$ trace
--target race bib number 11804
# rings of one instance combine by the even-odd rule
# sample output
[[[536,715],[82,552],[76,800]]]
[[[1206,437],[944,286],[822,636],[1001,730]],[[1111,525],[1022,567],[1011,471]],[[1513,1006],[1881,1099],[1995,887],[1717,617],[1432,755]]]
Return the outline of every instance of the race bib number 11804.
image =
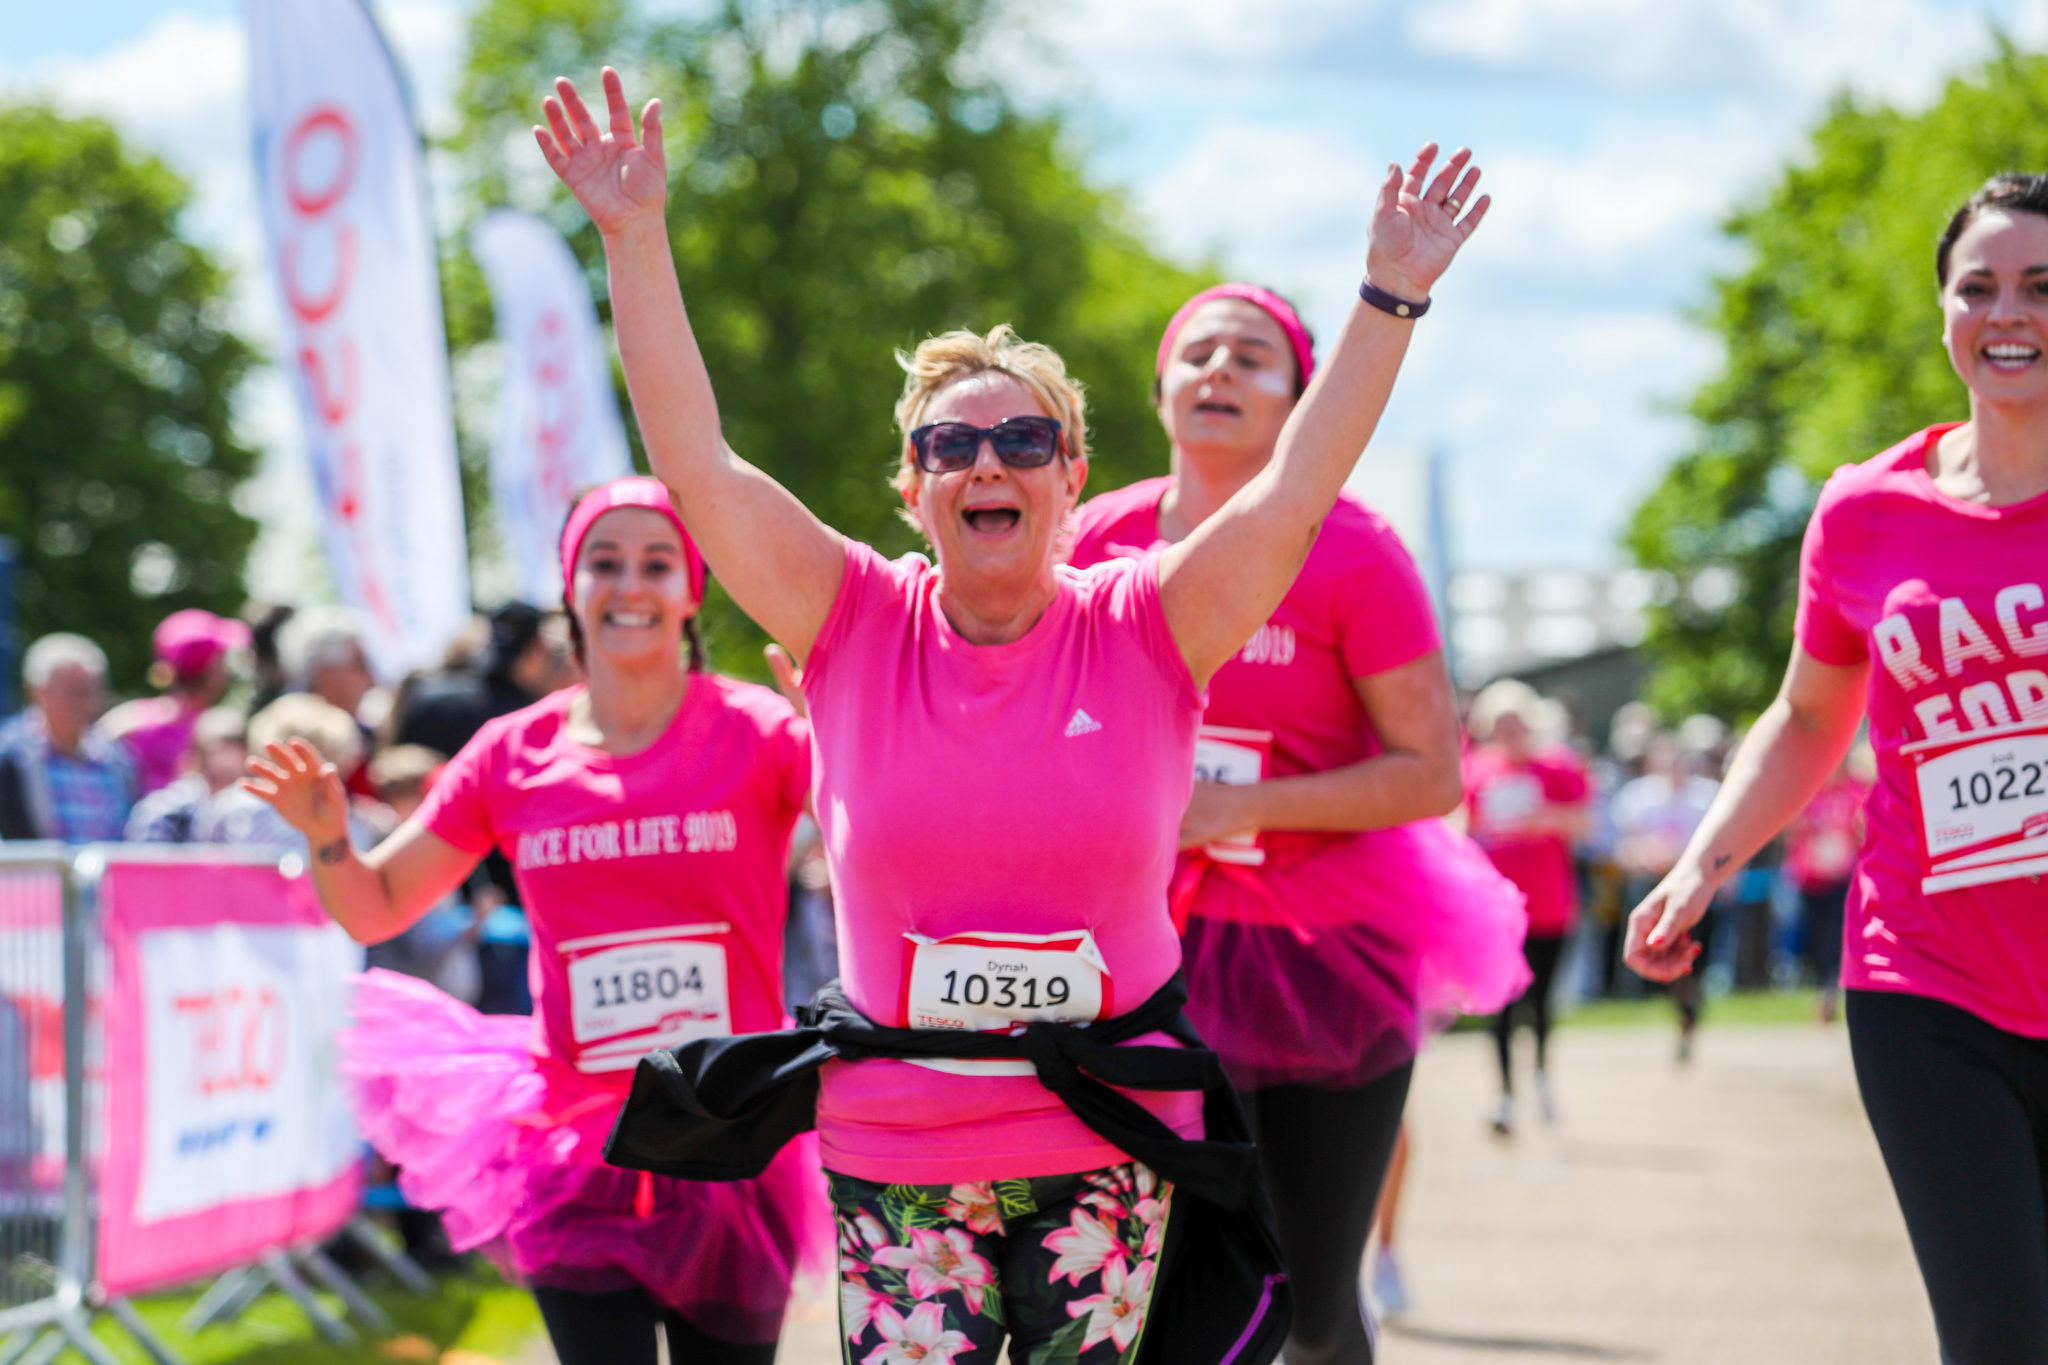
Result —
[[[719,923],[615,933],[561,943],[571,997],[571,1025],[579,1070],[593,1072],[631,1069],[646,1052],[680,1045],[699,1038],[728,1036],[731,1032],[725,939],[730,926]]]

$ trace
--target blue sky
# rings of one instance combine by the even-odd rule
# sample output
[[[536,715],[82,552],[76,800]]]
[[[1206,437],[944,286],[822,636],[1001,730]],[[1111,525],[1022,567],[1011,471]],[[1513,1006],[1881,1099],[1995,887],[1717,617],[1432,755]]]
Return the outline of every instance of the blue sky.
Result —
[[[1381,432],[1387,446],[1434,446],[1448,460],[1454,565],[1495,569],[1612,566],[1626,512],[1689,441],[1681,404],[1719,360],[1715,343],[1688,321],[1714,272],[1738,264],[1715,225],[1772,179],[1837,90],[1914,106],[1990,48],[1994,24],[2030,47],[2048,46],[2048,0],[1092,0],[1037,0],[1031,36],[989,55],[1037,96],[1060,98],[1083,113],[1077,133],[1098,179],[1127,187],[1156,240],[1183,256],[1217,255],[1236,273],[1289,291],[1321,332],[1335,331],[1362,266],[1364,219],[1379,169],[1429,138],[1476,147],[1498,205],[1439,292]],[[239,0],[97,0],[36,6],[0,49],[0,94],[44,93],[73,108],[103,112],[197,180],[192,227],[244,270],[240,317],[259,336],[270,329],[247,167]],[[245,395],[245,421],[276,455],[250,501],[271,528],[256,568],[270,582],[307,562],[294,422],[281,383],[264,376]],[[431,121],[444,120],[469,0],[373,0]]]

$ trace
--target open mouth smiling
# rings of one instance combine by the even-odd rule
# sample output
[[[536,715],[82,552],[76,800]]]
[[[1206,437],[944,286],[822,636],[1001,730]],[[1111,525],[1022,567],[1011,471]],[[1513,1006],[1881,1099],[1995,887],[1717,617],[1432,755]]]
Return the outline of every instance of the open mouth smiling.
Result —
[[[1010,505],[963,509],[962,517],[974,530],[986,534],[1002,534],[1014,529],[1021,520],[1021,510]]]
[[[2039,359],[2041,355],[2041,348],[2030,343],[2011,341],[2002,341],[1988,344],[1982,348],[1981,354],[1992,368],[2000,370],[2017,370],[2025,368]]]

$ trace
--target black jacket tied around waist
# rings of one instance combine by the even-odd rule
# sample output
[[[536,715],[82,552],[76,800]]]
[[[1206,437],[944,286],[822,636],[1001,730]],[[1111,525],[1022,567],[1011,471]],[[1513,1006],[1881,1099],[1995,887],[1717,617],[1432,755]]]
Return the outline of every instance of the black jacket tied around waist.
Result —
[[[1011,1033],[897,1029],[875,1024],[852,1007],[835,981],[822,988],[793,1029],[696,1041],[644,1056],[607,1144],[605,1156],[613,1165],[691,1180],[736,1180],[758,1176],[789,1141],[814,1127],[820,1071],[828,1061],[943,1059],[1028,1060],[1040,1081],[1092,1131],[1175,1186],[1165,1249],[1142,1343],[1138,1365],[1268,1365],[1278,1353],[1291,1316],[1291,1298],[1248,1124],[1216,1054],[1205,1046],[1184,1015],[1185,987],[1178,975],[1129,1013],[1087,1024],[1032,1022]],[[1203,1092],[1206,1138],[1187,1140],[1115,1087],[1128,1090]],[[1128,1045],[1147,1033],[1164,1033],[1182,1046]]]

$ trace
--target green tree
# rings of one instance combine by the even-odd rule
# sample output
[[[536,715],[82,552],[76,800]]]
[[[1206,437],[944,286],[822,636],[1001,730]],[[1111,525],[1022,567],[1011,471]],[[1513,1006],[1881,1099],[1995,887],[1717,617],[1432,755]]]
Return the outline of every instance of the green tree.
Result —
[[[683,285],[720,399],[722,423],[734,447],[782,480],[833,526],[894,553],[915,546],[915,535],[892,515],[899,500],[885,482],[897,450],[891,413],[902,379],[891,354],[943,329],[1013,323],[1025,336],[1056,346],[1089,390],[1093,488],[1112,487],[1160,467],[1165,447],[1150,405],[1151,353],[1166,316],[1203,279],[1163,260],[1145,244],[1121,195],[1088,182],[1060,112],[1026,111],[974,61],[994,34],[1015,35],[1012,19],[995,0],[733,0],[699,21],[648,24],[621,0],[488,0],[473,17],[456,146],[476,208],[507,201],[545,213],[567,232],[605,309],[601,247],[593,231],[548,175],[528,132],[553,75],[590,80],[607,60],[625,71],[631,98],[663,97],[672,180],[669,216]],[[722,667],[758,674],[758,632],[716,595],[705,613]],[[462,308],[464,325],[480,328],[487,317]]]
[[[2005,48],[1985,65],[1950,82],[1937,105],[1914,115],[1839,98],[1813,134],[1808,148],[1759,201],[1733,215],[1724,230],[1748,250],[1747,268],[1718,282],[1706,321],[1726,342],[1727,364],[1692,400],[1701,438],[1635,512],[1626,541],[1639,563],[1689,582],[1709,567],[1733,571],[1740,587],[1727,607],[1707,611],[1684,592],[1654,611],[1646,645],[1658,665],[1651,698],[1671,714],[1699,710],[1744,717],[1756,715],[1772,698],[1791,646],[1800,540],[1820,484],[1834,468],[1867,458],[1923,426],[1967,416],[1967,397],[1940,344],[1941,321],[1933,270],[1935,241],[1956,206],[1994,172],[2048,169],[2048,59]]]
[[[69,629],[96,639],[109,653],[117,686],[138,687],[149,660],[149,633],[160,617],[186,605],[233,612],[242,601],[242,569],[258,527],[233,504],[234,490],[253,473],[258,455],[233,435],[230,403],[254,355],[225,325],[227,276],[211,257],[179,236],[178,218],[189,196],[184,182],[156,159],[132,153],[108,124],[31,105],[0,108],[0,530],[20,546],[19,605],[24,636]]]

